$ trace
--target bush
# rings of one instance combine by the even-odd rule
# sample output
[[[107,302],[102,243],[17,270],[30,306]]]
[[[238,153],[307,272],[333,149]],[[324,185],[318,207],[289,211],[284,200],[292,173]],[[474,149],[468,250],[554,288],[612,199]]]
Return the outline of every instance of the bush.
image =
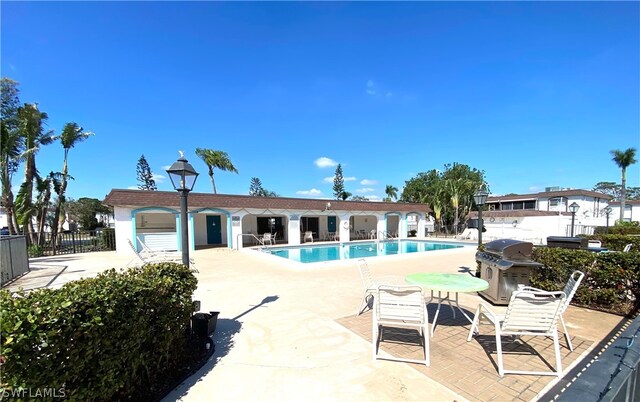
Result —
[[[589,251],[555,248],[535,247],[532,256],[535,261],[542,263],[544,267],[533,272],[530,278],[531,285],[546,290],[562,290],[573,270],[579,270],[585,273],[585,278],[576,293],[572,302],[578,305],[618,314],[631,314],[637,306],[640,295],[640,253],[635,252],[625,253],[614,252],[606,253],[594,253]]]
[[[594,233],[596,235],[602,234],[623,235],[636,234],[640,234],[640,226],[639,222],[630,222],[618,223],[614,226],[606,227],[599,227],[595,228]]]
[[[30,258],[39,257],[43,256],[44,254],[44,248],[39,245],[33,244],[28,246],[28,254]]]
[[[102,250],[116,250],[115,241],[116,243],[115,229],[111,228],[104,228],[98,237],[99,239],[99,248]]]
[[[584,236],[591,240],[600,240],[602,244],[602,247],[609,249],[611,251],[622,251],[627,244],[633,244],[632,250],[640,250],[640,236],[634,236],[615,234],[601,234],[597,235]]]
[[[27,294],[23,292],[12,294],[5,289],[0,292],[2,306],[0,327],[2,341],[3,373],[1,387],[9,390],[54,388],[64,390],[65,397],[71,400],[119,400],[128,399],[141,389],[149,389],[156,379],[179,364],[187,337],[192,306],[192,295],[197,285],[197,280],[186,266],[173,263],[158,263],[119,273],[112,269],[94,278],[71,282],[58,289],[40,289]]]

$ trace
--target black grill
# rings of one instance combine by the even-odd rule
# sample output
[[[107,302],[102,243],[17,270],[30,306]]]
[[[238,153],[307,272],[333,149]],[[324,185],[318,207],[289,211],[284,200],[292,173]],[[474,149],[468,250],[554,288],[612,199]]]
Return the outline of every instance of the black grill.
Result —
[[[588,249],[588,239],[579,237],[568,237],[548,236],[547,239],[547,246],[550,247],[572,249]]]
[[[518,285],[528,286],[530,284],[529,279],[531,272],[543,265],[530,259],[533,248],[533,243],[510,239],[500,239],[485,244],[485,250],[476,253],[476,261],[481,264],[481,278],[485,280],[489,283],[489,288],[480,293],[495,304],[508,304],[512,292],[517,289]]]

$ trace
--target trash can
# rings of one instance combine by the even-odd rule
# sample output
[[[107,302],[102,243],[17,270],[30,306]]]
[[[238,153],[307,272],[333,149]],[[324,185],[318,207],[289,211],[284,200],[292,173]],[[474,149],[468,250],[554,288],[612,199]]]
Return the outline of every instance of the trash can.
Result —
[[[192,333],[200,337],[207,337],[215,331],[219,312],[212,312],[206,313],[195,313],[191,318]]]

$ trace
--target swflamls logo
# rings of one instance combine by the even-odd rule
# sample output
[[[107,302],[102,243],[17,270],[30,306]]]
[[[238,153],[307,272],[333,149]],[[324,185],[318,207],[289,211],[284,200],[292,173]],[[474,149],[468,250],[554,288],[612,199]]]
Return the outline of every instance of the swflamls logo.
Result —
[[[43,387],[45,388],[20,388],[12,389],[0,388],[0,400],[16,398],[63,398],[67,396],[64,388]]]

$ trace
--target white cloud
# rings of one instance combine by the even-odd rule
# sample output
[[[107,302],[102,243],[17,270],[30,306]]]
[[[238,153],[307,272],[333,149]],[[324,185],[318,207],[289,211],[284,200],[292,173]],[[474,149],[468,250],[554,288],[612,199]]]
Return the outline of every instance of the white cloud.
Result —
[[[323,194],[320,190],[313,188],[314,189],[306,190],[300,190],[296,192],[297,195],[312,196],[319,196]]]
[[[314,161],[314,163],[317,167],[321,168],[334,167],[338,165],[339,164],[335,161],[329,158],[325,157],[320,157]]]
[[[381,197],[380,197],[376,195],[368,195],[367,198],[371,201],[380,202],[382,200]]]
[[[166,176],[160,174],[154,173],[152,173],[152,179],[157,183],[164,183]]]
[[[139,189],[138,186],[128,186],[127,189],[135,190]]]
[[[371,80],[368,80],[366,84],[366,93],[371,96],[376,95],[376,87],[375,83]]]
[[[169,169],[170,169],[171,165],[164,165],[166,166],[162,166],[162,170],[165,171]]]
[[[335,178],[335,176],[331,176],[329,177],[325,177],[323,180],[323,182],[328,183],[333,183],[333,182]]]
[[[363,188],[355,190],[356,193],[370,193],[376,190],[372,189],[374,188]]]
[[[355,181],[357,180],[356,177],[351,176],[349,177],[343,177],[343,180],[346,182],[351,181]]]
[[[378,181],[376,180],[364,179],[360,181],[361,186],[362,185],[377,185],[378,183]]]

